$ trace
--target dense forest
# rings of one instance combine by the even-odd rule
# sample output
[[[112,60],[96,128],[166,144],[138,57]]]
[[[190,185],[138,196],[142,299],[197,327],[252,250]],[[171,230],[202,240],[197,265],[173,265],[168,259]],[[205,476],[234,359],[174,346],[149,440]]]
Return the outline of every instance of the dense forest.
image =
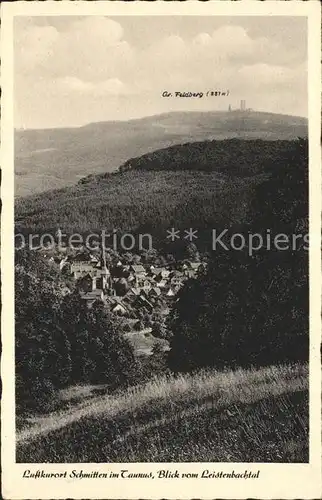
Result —
[[[308,154],[307,141],[299,140],[278,162],[270,179],[258,186],[249,207],[249,222],[244,226],[243,234],[256,233],[261,234],[265,243],[260,250],[251,255],[248,246],[240,250],[223,250],[214,252],[208,272],[197,281],[191,280],[182,291],[169,320],[171,330],[173,334],[169,362],[173,371],[190,371],[197,368],[213,366],[218,367],[258,366],[297,361],[308,361],[309,349],[308,249],[302,239],[308,232]],[[283,235],[284,241],[292,243],[279,248],[266,242],[264,236],[268,229],[272,238],[277,235]],[[297,245],[293,244],[293,236],[298,235]]]

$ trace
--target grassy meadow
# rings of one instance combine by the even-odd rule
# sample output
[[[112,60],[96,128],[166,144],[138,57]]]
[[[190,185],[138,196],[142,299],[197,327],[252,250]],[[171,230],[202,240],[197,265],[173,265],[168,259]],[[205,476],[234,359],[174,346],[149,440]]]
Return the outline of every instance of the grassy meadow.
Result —
[[[95,391],[93,397],[89,397],[92,391],[78,388],[74,394],[86,394],[83,401],[79,397],[69,408],[40,417],[19,425],[16,452],[17,461],[26,463],[123,462],[308,462],[308,367],[302,363],[258,369],[227,371],[204,371],[187,375],[157,377],[144,384],[132,387],[119,393],[107,394],[102,386],[99,396]]]

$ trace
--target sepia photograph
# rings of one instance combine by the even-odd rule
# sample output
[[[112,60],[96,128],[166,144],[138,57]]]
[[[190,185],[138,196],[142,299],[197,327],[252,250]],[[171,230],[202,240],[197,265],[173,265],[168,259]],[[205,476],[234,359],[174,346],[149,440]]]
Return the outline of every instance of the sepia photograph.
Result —
[[[309,151],[313,150],[309,90],[309,15],[241,15],[208,15],[150,14],[77,14],[73,14],[13,15],[12,20],[12,149],[13,153],[12,196],[14,248],[12,252],[13,327],[14,459],[27,486],[54,478],[66,479],[171,480],[182,478],[259,480],[261,464],[312,464],[312,365],[312,306],[312,264],[312,217],[320,227],[311,205],[320,181],[320,159],[313,174]],[[204,465],[182,477],[177,464]],[[122,467],[99,472],[98,464],[128,464]],[[318,259],[316,279],[321,279]],[[139,472],[130,465],[142,464]],[[75,464],[70,470],[61,465]]]

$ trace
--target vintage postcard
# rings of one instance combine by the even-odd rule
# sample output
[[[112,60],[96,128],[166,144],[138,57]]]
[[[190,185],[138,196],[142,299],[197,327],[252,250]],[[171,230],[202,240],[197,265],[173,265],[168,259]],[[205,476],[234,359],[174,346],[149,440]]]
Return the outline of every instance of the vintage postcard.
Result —
[[[312,499],[321,497],[321,375],[320,350],[321,328],[321,168],[320,135],[321,129],[320,2],[6,2],[2,7],[1,55],[2,59],[2,253],[2,488],[5,499],[237,499]]]

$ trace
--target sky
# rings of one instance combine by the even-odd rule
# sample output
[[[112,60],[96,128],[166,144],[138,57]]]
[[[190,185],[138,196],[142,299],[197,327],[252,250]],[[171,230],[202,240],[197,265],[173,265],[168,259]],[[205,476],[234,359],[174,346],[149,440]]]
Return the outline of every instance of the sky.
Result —
[[[53,17],[16,17],[14,24],[14,80],[15,128],[78,127],[94,121],[125,120],[171,111],[222,110],[239,107],[241,98],[246,100],[246,106],[254,109],[303,116],[307,116],[307,20],[303,17],[254,16],[250,17],[197,16],[129,16],[125,17],[71,16]],[[171,93],[178,92],[204,92],[204,98],[162,97],[164,91]],[[228,96],[206,97],[207,91],[230,91]]]

